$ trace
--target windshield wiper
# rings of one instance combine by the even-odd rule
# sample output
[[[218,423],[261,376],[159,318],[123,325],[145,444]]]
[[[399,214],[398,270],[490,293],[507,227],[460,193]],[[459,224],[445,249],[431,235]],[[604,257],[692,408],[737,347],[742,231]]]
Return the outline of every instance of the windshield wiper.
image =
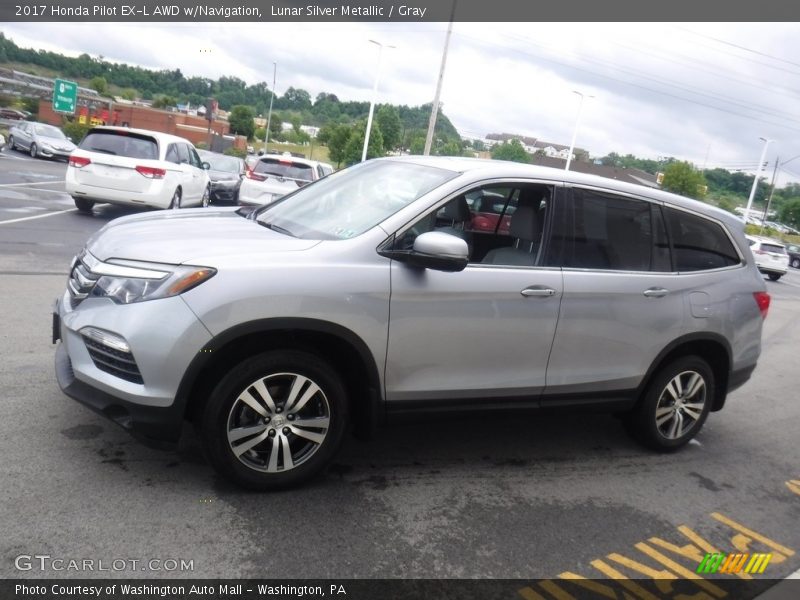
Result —
[[[257,221],[260,225],[277,232],[291,237],[298,237],[288,230],[271,222]]]

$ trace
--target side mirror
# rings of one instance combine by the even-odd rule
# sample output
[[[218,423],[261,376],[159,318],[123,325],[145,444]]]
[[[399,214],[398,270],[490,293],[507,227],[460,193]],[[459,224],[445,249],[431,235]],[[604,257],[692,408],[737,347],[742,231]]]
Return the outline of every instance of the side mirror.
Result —
[[[203,162],[202,164],[202,168],[205,170],[210,170],[211,168],[211,167],[210,163],[207,162]]]
[[[448,272],[456,272],[461,271],[467,266],[469,258],[469,250],[466,242],[460,238],[440,231],[432,231],[421,234],[415,239],[412,250],[392,250],[380,253],[390,258],[418,267]]]

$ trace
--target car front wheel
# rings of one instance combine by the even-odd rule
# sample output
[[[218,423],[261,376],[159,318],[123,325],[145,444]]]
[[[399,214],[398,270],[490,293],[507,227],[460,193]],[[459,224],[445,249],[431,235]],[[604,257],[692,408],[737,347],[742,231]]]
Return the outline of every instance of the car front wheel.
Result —
[[[206,185],[201,201],[201,206],[205,208],[209,206],[210,200],[210,187]]]
[[[226,375],[215,388],[203,412],[200,424],[200,435],[211,463],[220,474],[239,485],[256,490],[272,490],[294,486],[311,478],[329,463],[341,442],[347,421],[347,409],[344,389],[338,374],[324,361],[311,353],[290,350],[269,352],[246,359]]]
[[[800,269],[800,259],[796,258],[793,258],[791,262],[791,266],[794,268]]]
[[[626,418],[626,426],[632,437],[647,447],[663,452],[675,450],[687,444],[701,429],[710,409],[714,396],[715,385],[713,372],[705,360],[697,356],[688,356],[676,360],[666,365],[655,375],[645,391],[638,405]]]
[[[770,280],[775,281],[779,280],[780,279],[782,275],[777,273],[769,273],[768,276]]]
[[[29,150],[31,158],[36,158],[38,155],[38,149],[36,144],[35,143],[31,143]]]

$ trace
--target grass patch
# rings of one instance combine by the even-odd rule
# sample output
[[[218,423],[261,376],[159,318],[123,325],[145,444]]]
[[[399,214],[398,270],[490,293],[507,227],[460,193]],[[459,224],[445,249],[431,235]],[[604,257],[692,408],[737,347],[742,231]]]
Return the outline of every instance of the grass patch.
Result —
[[[282,152],[290,152],[303,154],[307,158],[323,162],[330,163],[328,147],[317,143],[306,145],[285,143],[270,141],[268,146],[268,150]],[[250,144],[255,148],[256,152],[263,149],[263,139],[260,143],[257,141]]]

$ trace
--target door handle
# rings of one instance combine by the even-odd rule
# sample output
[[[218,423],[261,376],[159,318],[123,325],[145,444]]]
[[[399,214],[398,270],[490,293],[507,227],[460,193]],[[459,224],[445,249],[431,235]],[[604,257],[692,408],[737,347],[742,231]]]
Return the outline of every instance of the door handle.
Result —
[[[653,287],[647,289],[643,291],[643,295],[647,297],[663,297],[670,293],[668,289],[657,287]]]
[[[522,296],[527,297],[551,297],[556,294],[556,290],[552,288],[541,286],[531,286],[524,289],[520,292]]]

